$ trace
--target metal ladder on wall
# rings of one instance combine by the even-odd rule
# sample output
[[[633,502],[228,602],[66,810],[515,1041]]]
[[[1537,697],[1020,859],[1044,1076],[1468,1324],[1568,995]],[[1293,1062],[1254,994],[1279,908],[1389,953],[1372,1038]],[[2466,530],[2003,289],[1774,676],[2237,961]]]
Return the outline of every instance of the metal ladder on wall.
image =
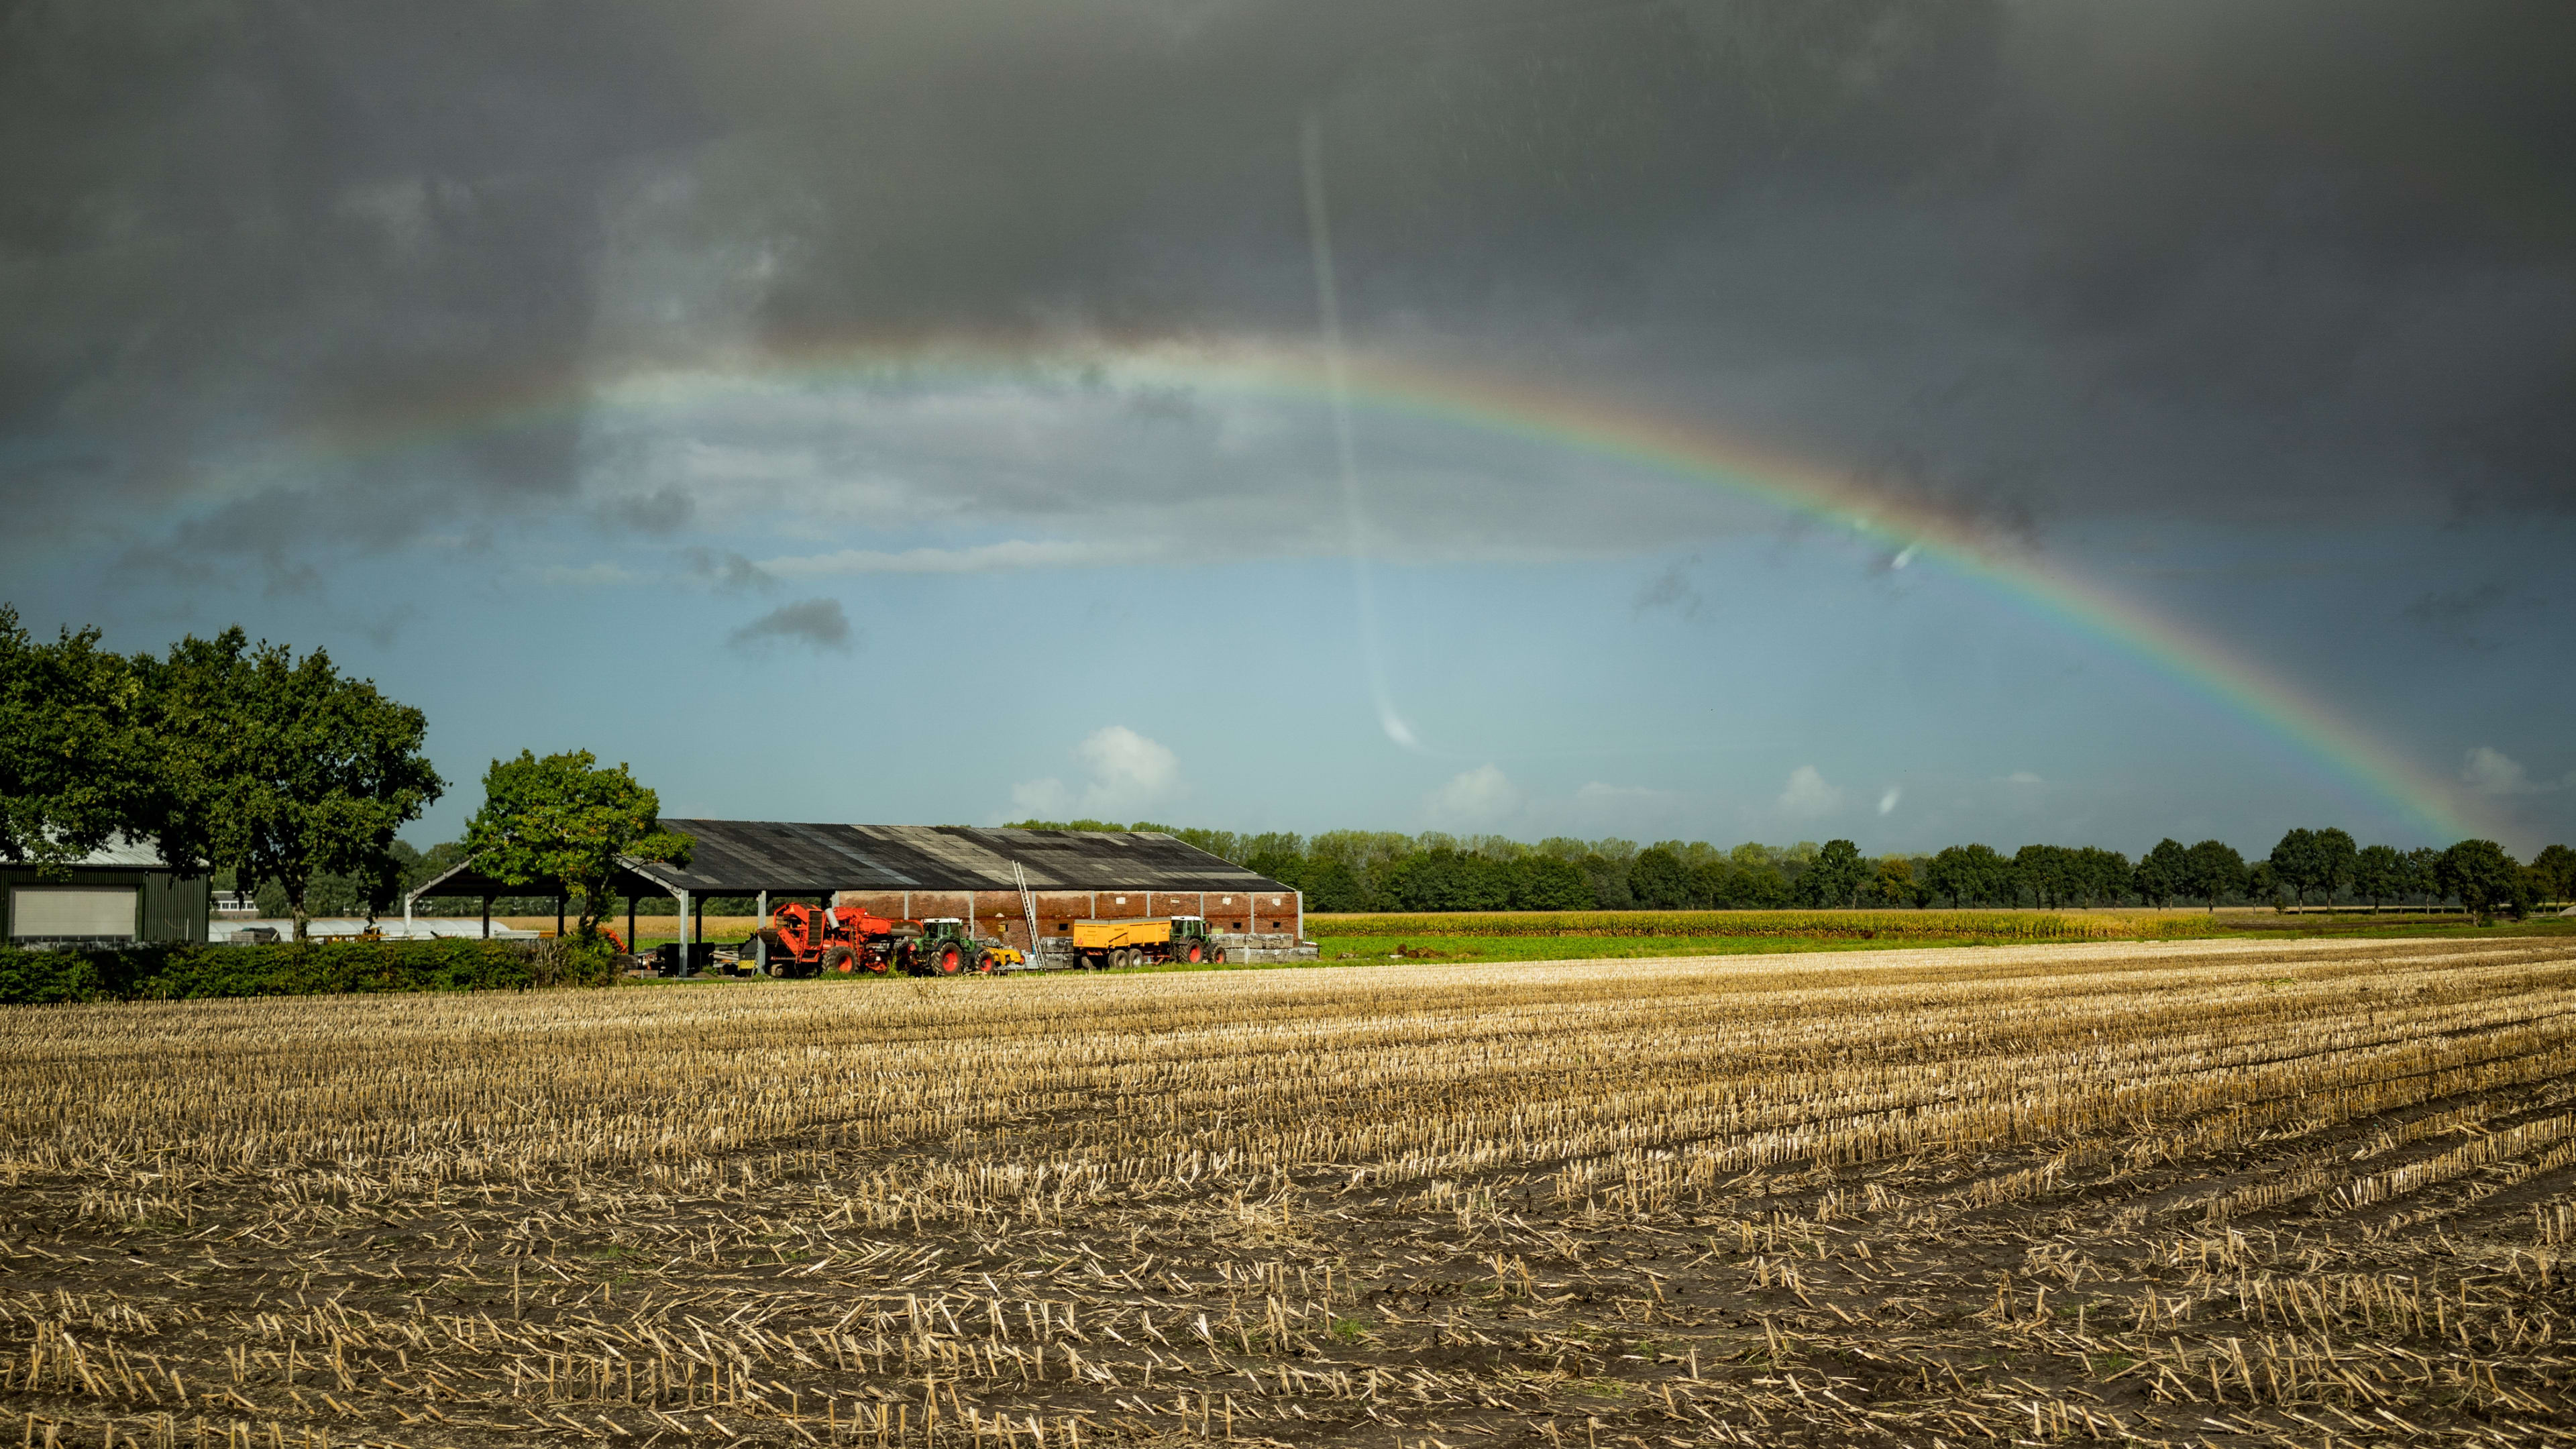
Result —
[[[1035,907],[1034,894],[1026,879],[1025,872],[1015,858],[1012,862],[1014,879],[1023,905],[1023,918],[1029,941],[1028,960],[1032,966],[1038,965],[1043,947],[1038,931],[1038,919]]]

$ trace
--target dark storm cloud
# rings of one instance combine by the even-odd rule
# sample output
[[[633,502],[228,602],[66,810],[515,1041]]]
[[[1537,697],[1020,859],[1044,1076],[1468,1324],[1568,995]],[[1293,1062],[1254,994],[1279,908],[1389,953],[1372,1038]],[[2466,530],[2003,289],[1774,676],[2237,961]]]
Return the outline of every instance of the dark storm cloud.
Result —
[[[286,580],[298,535],[326,528],[386,539],[441,521],[564,507],[647,533],[691,524],[687,492],[585,505],[585,473],[618,470],[561,400],[616,369],[843,339],[1311,336],[1314,304],[1295,148],[1299,116],[1320,116],[1348,326],[1357,343],[1448,356],[1746,431],[1832,460],[2013,542],[2074,514],[2454,518],[2576,502],[2575,14],[2562,5],[2003,6],[1962,0],[1627,4],[1057,4],[203,7],[165,3],[18,6],[0,24],[0,495],[25,537],[151,531],[184,511],[198,547],[267,555]],[[1136,398],[1139,427],[1187,425],[1188,398]]]
[[[756,654],[780,643],[799,643],[825,650],[848,653],[854,632],[839,601],[828,598],[815,598],[785,605],[731,632],[729,642],[735,649]]]

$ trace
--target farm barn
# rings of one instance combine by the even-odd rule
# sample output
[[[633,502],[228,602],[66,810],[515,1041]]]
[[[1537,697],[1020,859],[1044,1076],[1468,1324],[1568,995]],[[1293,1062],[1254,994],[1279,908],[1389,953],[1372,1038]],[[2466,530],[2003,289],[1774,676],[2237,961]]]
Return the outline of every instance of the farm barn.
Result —
[[[1046,940],[1067,937],[1075,920],[1203,916],[1241,960],[1312,958],[1302,945],[1302,897],[1298,891],[1158,832],[1099,832],[682,819],[662,821],[697,842],[688,866],[629,861],[617,887],[622,894],[677,897],[693,941],[703,940],[703,905],[709,896],[754,897],[761,913],[790,898],[851,905],[894,919],[953,917],[972,920],[979,932],[1036,955]],[[485,899],[526,891],[481,875],[468,863],[424,885],[406,901],[435,896]]]
[[[71,864],[65,878],[47,879],[33,866],[0,866],[0,941],[20,947],[71,946],[114,947],[146,942],[207,941],[211,898],[209,878],[172,871],[152,845],[119,839]]]

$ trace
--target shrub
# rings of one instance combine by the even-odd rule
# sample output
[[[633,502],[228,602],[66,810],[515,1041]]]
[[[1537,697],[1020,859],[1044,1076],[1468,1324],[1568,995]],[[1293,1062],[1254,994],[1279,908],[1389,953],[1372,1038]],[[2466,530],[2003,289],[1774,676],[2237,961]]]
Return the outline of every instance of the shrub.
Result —
[[[444,940],[147,946],[108,951],[31,951],[0,947],[0,1002],[28,1004],[107,1000],[462,991],[610,985],[618,978],[608,948],[560,941]]]

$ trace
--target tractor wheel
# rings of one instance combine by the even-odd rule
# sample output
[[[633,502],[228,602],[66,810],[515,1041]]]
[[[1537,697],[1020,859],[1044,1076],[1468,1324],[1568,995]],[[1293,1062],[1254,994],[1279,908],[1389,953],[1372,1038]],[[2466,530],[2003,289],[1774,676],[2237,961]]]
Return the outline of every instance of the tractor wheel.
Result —
[[[1133,952],[1126,948],[1117,948],[1110,953],[1109,962],[1111,969],[1124,969],[1133,964]]]
[[[998,958],[991,953],[983,950],[977,950],[968,963],[968,970],[975,974],[984,975],[995,974],[999,968]]]
[[[1227,960],[1227,952],[1223,947],[1213,948],[1209,958],[1210,963],[1220,965],[1225,964]]]
[[[847,974],[853,970],[856,954],[849,945],[837,944],[826,948],[821,957],[820,970]]]
[[[939,946],[931,957],[929,962],[933,975],[954,975],[959,973],[965,964],[960,948],[950,943]]]
[[[1181,953],[1183,959],[1189,964],[1201,964],[1205,950],[1201,943],[1192,940]]]

